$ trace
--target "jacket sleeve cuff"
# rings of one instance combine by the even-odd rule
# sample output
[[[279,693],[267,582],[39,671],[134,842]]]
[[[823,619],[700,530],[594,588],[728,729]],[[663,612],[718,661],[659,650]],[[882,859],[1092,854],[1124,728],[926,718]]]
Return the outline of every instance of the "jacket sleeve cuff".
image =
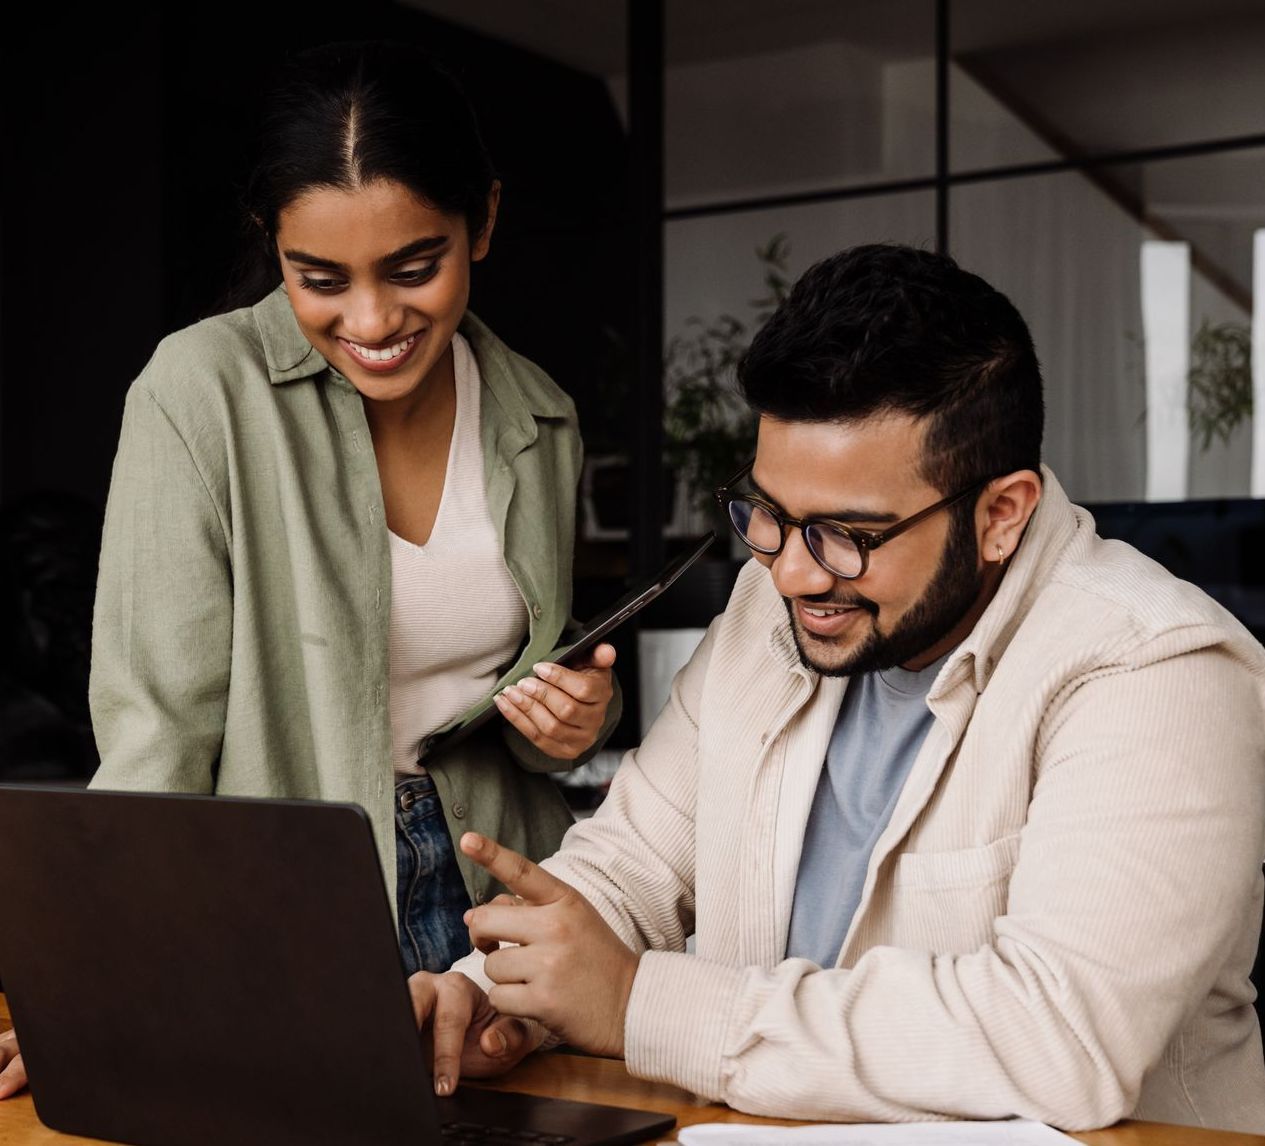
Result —
[[[723,1093],[722,1075],[726,1037],[733,1001],[740,996],[745,971],[703,960],[692,954],[649,951],[641,957],[629,999],[625,1023],[625,1061],[630,1072],[638,1077],[671,1083],[702,1096],[719,1099]]]
[[[493,985],[492,981],[483,972],[485,956],[481,951],[475,949],[452,964],[449,970],[463,974],[478,986],[486,993]]]

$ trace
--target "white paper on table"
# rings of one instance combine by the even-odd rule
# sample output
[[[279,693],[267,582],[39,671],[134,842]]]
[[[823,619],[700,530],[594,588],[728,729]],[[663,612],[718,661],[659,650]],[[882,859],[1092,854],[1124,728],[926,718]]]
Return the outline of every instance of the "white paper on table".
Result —
[[[1075,1146],[1075,1140],[1042,1123],[1026,1120],[1011,1119],[1000,1121],[954,1121],[892,1124],[823,1124],[789,1127],[710,1123],[685,1127],[678,1132],[678,1141],[685,1146],[925,1146]]]

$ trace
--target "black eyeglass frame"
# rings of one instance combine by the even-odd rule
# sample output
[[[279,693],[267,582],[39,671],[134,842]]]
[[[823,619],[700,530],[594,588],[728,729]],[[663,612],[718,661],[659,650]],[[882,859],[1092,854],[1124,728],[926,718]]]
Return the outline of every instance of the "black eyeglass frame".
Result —
[[[808,551],[819,565],[834,576],[848,580],[860,578],[866,573],[871,552],[936,513],[983,489],[994,477],[985,478],[880,531],[867,531],[828,517],[817,516],[800,519],[792,518],[767,498],[755,492],[738,492],[733,487],[753,469],[754,458],[714,492],[714,496],[732,530],[752,552],[765,556],[776,557],[784,549],[788,528],[798,528]],[[840,532],[857,547],[862,567],[855,573],[843,573],[830,566],[814,548],[808,532],[812,526],[821,526]],[[738,527],[730,512],[730,504],[735,501],[746,501],[764,510],[778,523],[780,531],[779,543],[775,549],[755,547]]]

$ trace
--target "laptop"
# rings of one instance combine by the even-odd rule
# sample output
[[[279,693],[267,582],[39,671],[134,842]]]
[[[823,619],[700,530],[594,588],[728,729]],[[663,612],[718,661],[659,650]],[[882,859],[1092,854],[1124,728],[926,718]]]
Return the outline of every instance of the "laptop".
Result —
[[[0,972],[26,1064],[36,1111],[46,1126],[68,1133],[148,1146],[412,1146],[433,1142],[504,1141],[523,1146],[612,1146],[656,1137],[675,1125],[670,1115],[462,1086],[448,1099],[433,1094],[428,1037],[417,1031],[389,904],[366,815],[359,805],[0,785]]]

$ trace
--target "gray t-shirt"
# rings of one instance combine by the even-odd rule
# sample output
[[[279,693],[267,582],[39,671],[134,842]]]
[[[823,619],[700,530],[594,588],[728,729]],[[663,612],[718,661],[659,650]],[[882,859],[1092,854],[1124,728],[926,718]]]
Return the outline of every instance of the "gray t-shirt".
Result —
[[[804,957],[825,968],[834,965],[860,898],[872,849],[889,821],[912,765],[934,719],[925,699],[947,655],[916,673],[898,668],[862,674],[850,679],[836,722],[808,820],[797,877],[786,951],[787,957]]]

